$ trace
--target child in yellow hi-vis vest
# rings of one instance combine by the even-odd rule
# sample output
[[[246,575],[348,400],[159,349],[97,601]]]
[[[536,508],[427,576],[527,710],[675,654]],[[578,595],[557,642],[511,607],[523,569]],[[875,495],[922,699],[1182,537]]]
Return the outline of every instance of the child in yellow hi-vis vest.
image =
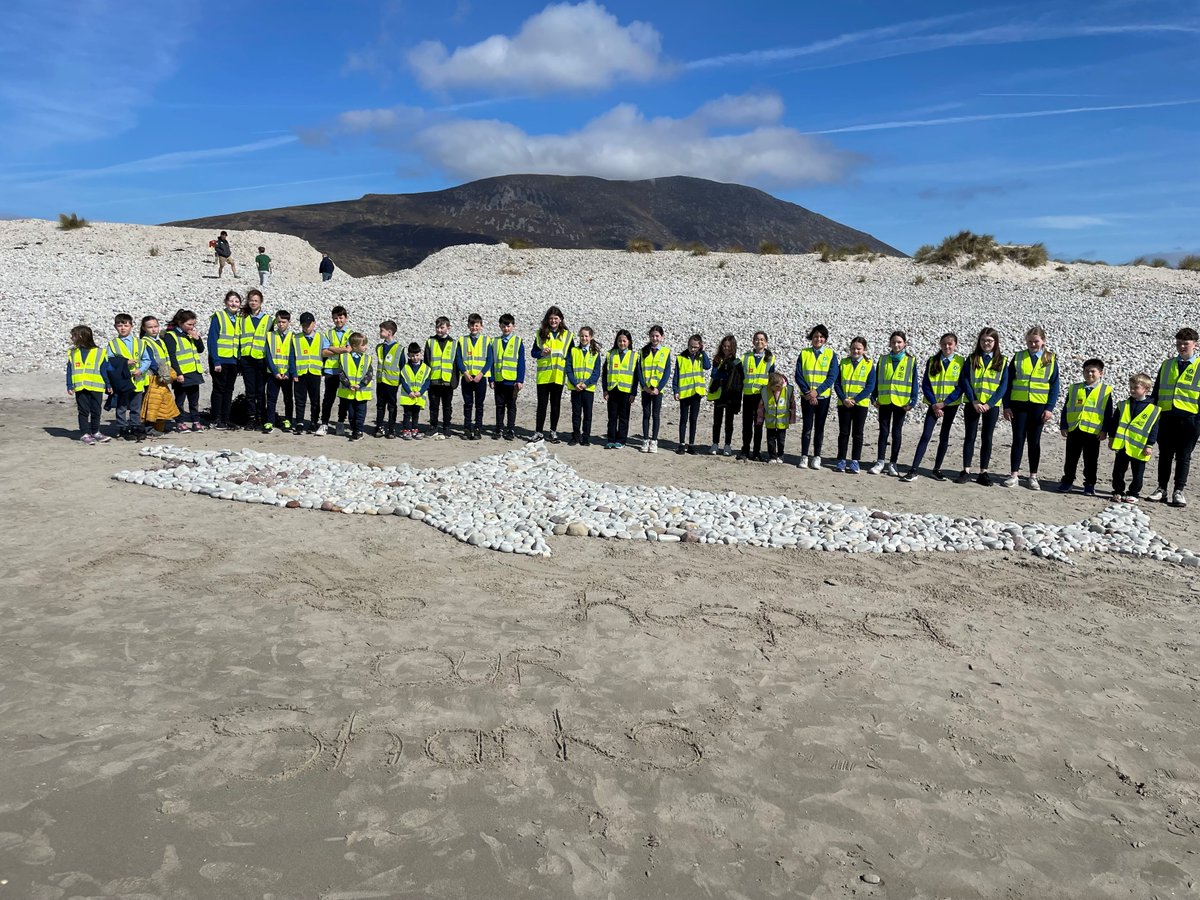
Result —
[[[1139,373],[1130,378],[1130,397],[1117,406],[1105,428],[1110,437],[1110,446],[1116,453],[1112,474],[1113,486],[1112,500],[1138,504],[1146,465],[1152,455],[1152,448],[1157,440],[1161,410],[1148,396],[1155,381],[1147,374]],[[1125,477],[1128,470],[1131,476],[1127,493],[1125,484]]]
[[[338,355],[339,375],[338,401],[345,404],[351,430],[350,441],[363,440],[368,401],[372,398],[374,373],[372,356],[367,350],[367,340],[363,334],[354,331],[347,341],[348,352]]]
[[[762,389],[761,398],[757,413],[757,421],[765,427],[767,441],[768,463],[778,465],[783,463],[787,430],[788,426],[796,422],[796,408],[794,390],[783,373],[773,372],[769,376],[767,386]]]
[[[431,381],[431,368],[423,360],[422,347],[413,341],[407,348],[408,359],[400,374],[399,404],[403,414],[401,429],[401,438],[405,440],[421,439],[423,436],[418,428],[419,412],[425,405]],[[431,425],[432,433],[437,434],[435,427]]]
[[[66,374],[68,394],[74,396],[76,401],[81,442],[88,445],[111,440],[100,431],[102,402],[106,394],[111,393],[106,374],[101,350],[96,345],[91,327],[79,325],[73,328],[70,334],[72,349],[68,355]]]
[[[1103,382],[1104,365],[1102,359],[1092,358],[1082,363],[1083,381],[1069,386],[1060,419],[1060,432],[1066,443],[1064,474],[1058,486],[1058,493],[1069,493],[1072,489],[1079,461],[1082,455],[1084,476],[1084,496],[1094,496],[1100,447],[1107,437],[1106,426],[1111,422],[1114,409],[1111,387]]]
[[[395,439],[396,435],[397,406],[400,381],[400,374],[403,363],[403,347],[394,339],[398,328],[394,320],[389,319],[379,323],[379,343],[375,348],[377,384],[375,438]]]

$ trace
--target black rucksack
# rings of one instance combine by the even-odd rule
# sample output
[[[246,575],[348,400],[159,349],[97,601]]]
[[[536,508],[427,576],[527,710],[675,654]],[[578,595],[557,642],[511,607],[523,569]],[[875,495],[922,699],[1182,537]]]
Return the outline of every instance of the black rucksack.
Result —
[[[217,255],[227,258],[231,256],[231,249],[227,240],[223,239],[218,239],[216,243],[215,248]]]
[[[244,393],[238,394],[231,404],[230,411],[230,423],[243,428],[249,422],[250,414],[250,410],[249,403]]]

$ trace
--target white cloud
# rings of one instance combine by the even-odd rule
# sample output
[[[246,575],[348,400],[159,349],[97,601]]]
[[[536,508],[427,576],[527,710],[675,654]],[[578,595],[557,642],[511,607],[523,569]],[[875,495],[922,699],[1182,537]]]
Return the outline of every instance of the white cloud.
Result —
[[[1030,222],[1032,226],[1062,230],[1074,230],[1105,226],[1111,224],[1108,219],[1099,216],[1083,215],[1047,215],[1033,218]]]
[[[660,34],[649,24],[635,21],[623,26],[604,7],[590,0],[575,4],[553,4],[525,21],[516,36],[493,35],[478,43],[448,51],[443,43],[428,40],[409,52],[408,61],[425,87],[440,90],[463,88],[481,89],[496,93],[523,92],[542,94],[561,90],[576,91],[605,89],[618,80],[646,81],[657,76],[663,71]]]

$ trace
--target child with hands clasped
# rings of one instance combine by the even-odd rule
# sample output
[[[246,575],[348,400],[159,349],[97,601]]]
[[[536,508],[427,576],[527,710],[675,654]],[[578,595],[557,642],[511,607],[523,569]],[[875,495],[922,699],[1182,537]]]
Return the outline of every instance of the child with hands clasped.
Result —
[[[762,421],[758,415],[758,408],[762,401],[762,393],[775,369],[774,357],[768,346],[768,335],[760,330],[753,334],[753,349],[742,355],[742,448],[736,459],[763,461],[761,450],[763,430]],[[753,436],[753,455],[751,451],[751,440]]]
[[[375,433],[376,438],[394,439],[397,416],[397,404],[403,358],[401,345],[394,339],[397,329],[396,321],[388,319],[379,324],[379,344],[375,346],[377,406]]]
[[[782,373],[772,372],[768,379],[768,385],[763,388],[761,401],[757,413],[758,421],[765,427],[768,453],[768,463],[778,465],[783,463],[787,430],[789,425],[796,421],[796,404],[794,390]]]
[[[693,334],[688,340],[687,350],[676,357],[673,380],[673,393],[680,406],[679,441],[676,454],[695,453],[695,436],[701,404],[707,392],[707,382],[711,364],[703,348],[703,340],[701,334]]]
[[[364,428],[368,403],[372,396],[374,369],[371,355],[367,352],[367,339],[361,333],[355,332],[349,336],[347,344],[348,352],[338,355],[340,386],[338,392],[339,400],[345,404],[351,430],[350,441],[358,441],[364,439]]]
[[[133,441],[139,440],[145,434],[140,415],[144,392],[148,379],[147,370],[141,367],[145,349],[142,339],[132,334],[133,320],[129,314],[122,313],[115,317],[113,324],[118,336],[109,341],[103,353],[103,363],[107,367],[106,380],[111,389],[109,401],[115,408],[115,414],[119,437]]]
[[[985,327],[979,333],[974,350],[964,366],[962,385],[966,400],[964,411],[964,425],[963,468],[956,480],[955,484],[965,484],[970,480],[976,438],[982,423],[982,435],[980,457],[980,471],[975,481],[982,486],[991,486],[992,482],[989,469],[994,433],[1000,410],[1000,402],[1007,392],[1008,376],[1008,363],[1000,350],[999,334],[994,328]]]
[[[671,378],[671,349],[663,344],[664,332],[662,325],[653,325],[648,332],[648,341],[641,350],[639,365],[639,381],[643,403],[641,452],[657,453],[661,411],[662,390]]]
[[[204,381],[202,364],[204,345],[197,333],[197,316],[193,311],[180,308],[171,319],[164,339],[172,375],[172,386],[175,402],[180,411],[180,419],[177,423],[177,430],[198,432],[203,430],[199,417],[200,386]]]
[[[307,402],[312,418],[308,431],[314,434],[320,422],[321,389],[324,377],[324,361],[321,353],[328,339],[317,331],[315,315],[305,310],[300,316],[301,331],[296,337],[297,380],[294,389],[296,419],[293,433],[300,436],[305,432],[304,422]]]
[[[70,337],[72,348],[67,355],[66,377],[67,391],[76,401],[81,442],[88,445],[111,441],[109,437],[100,432],[100,424],[103,398],[112,392],[107,380],[102,353],[96,345],[91,327],[79,324],[71,330]]]
[[[906,350],[907,337],[904,331],[896,330],[889,337],[889,353],[880,357],[876,367],[877,372],[874,401],[879,413],[879,430],[877,462],[870,470],[870,474],[880,474],[886,470],[888,475],[897,476],[896,464],[900,450],[904,420],[908,411],[915,404],[918,393],[918,368],[915,357]],[[890,432],[891,443],[890,462],[885,456],[888,446]]]
[[[170,390],[172,382],[172,371],[169,365],[169,355],[165,341],[161,334],[161,326],[157,317],[147,315],[141,321],[139,336],[143,345],[140,368],[147,373],[140,416],[143,423],[152,427],[158,433],[164,432],[180,413]]]
[[[399,403],[403,414],[401,438],[405,440],[420,440],[423,436],[419,429],[419,412],[425,405],[427,392],[431,389],[431,369],[423,360],[421,346],[415,342],[408,344],[408,355],[406,365],[401,369]]]
[[[566,369],[567,381],[571,388],[572,434],[569,444],[590,445],[595,390],[602,373],[602,362],[599,344],[594,339],[594,330],[587,325],[579,329],[577,342],[573,345],[568,357]]]
[[[711,370],[712,376],[705,399],[713,404],[713,422],[711,455],[722,453],[727,457],[732,455],[732,437],[735,417],[740,410],[742,393],[742,363],[738,351],[736,338],[728,333],[720,342]],[[722,426],[724,435],[724,450],[721,449]]]
[[[493,339],[489,348],[490,360],[491,384],[495,401],[496,428],[492,439],[514,440],[517,397],[523,387],[526,363],[522,339],[515,334],[515,318],[511,313],[500,315],[498,323],[502,335]]]
[[[868,344],[864,336],[856,336],[851,342],[849,356],[842,359],[838,368],[838,377],[834,387],[838,402],[839,427],[836,472],[859,475],[865,425],[876,383],[876,371],[874,363],[867,354]]]
[[[796,388],[801,396],[802,429],[801,438],[801,455],[797,464],[798,468],[820,469],[825,426],[834,385],[839,375],[839,363],[837,355],[827,344],[829,335],[827,327],[822,323],[812,328],[808,335],[811,347],[802,350],[797,360],[795,371]],[[809,456],[810,440],[813,455]]]
[[[274,317],[274,327],[268,334],[266,340],[267,379],[266,386],[266,418],[263,424],[263,433],[271,433],[277,425],[285,430],[291,430],[294,411],[295,384],[298,380],[296,336],[290,331],[291,313],[286,310],[279,310]],[[284,417],[281,422],[277,417],[277,407],[280,394],[284,397]]]
[[[941,424],[933,474],[937,480],[944,480],[942,465],[948,447],[950,432],[960,404],[963,391],[961,382],[964,360],[957,352],[957,336],[953,333],[946,333],[939,340],[939,352],[930,357],[925,367],[922,382],[922,394],[927,406],[922,433],[910,468],[900,480],[906,483],[913,482],[939,419]]]
[[[631,349],[632,337],[629,331],[622,329],[617,332],[612,350],[607,354],[603,368],[604,398],[607,404],[608,420],[606,449],[623,449],[628,439],[630,407],[635,398],[634,387],[638,364],[638,357]]]
[[[1110,416],[1105,430],[1111,435],[1110,446],[1116,453],[1113,469],[1113,500],[1137,504],[1143,483],[1145,468],[1152,455],[1152,448],[1157,440],[1161,410],[1148,396],[1154,382],[1148,374],[1140,373],[1130,378],[1130,397],[1120,403]],[[1125,477],[1128,470],[1132,476],[1127,493],[1125,484]]]
[[[1045,331],[1039,326],[1033,326],[1026,333],[1026,350],[1017,351],[1010,364],[1008,392],[1004,402],[1004,418],[1013,425],[1013,442],[1010,457],[1011,475],[1004,482],[1005,487],[1015,487],[1018,483],[1023,450],[1028,446],[1030,472],[1027,483],[1030,490],[1040,490],[1038,475],[1041,451],[1041,437],[1044,426],[1051,420],[1059,393],[1059,373],[1055,354],[1045,347]]]
[[[1058,493],[1067,493],[1072,490],[1079,460],[1083,456],[1084,468],[1084,496],[1095,496],[1098,462],[1101,443],[1107,438],[1107,427],[1111,423],[1114,410],[1111,387],[1103,382],[1104,364],[1099,358],[1085,360],[1082,367],[1083,381],[1070,385],[1060,419],[1060,434],[1067,440],[1064,473],[1058,488]]]
[[[481,440],[482,436],[484,406],[487,390],[487,380],[491,373],[490,339],[482,335],[483,321],[481,314],[473,313],[468,316],[468,334],[457,339],[455,353],[455,368],[461,379],[461,389],[464,406],[464,440]]]

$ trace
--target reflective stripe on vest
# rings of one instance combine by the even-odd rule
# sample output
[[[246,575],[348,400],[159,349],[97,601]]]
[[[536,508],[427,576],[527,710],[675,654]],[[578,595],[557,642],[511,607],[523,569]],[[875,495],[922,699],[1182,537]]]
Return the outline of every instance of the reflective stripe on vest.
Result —
[[[860,400],[855,400],[866,387],[874,364],[870,358],[864,356],[856,365],[850,357],[841,360],[839,368],[839,377],[842,391],[846,398],[853,401],[858,405],[869,405],[870,397],[865,397]]]
[[[481,374],[486,365],[488,349],[490,344],[490,339],[482,334],[476,337],[464,336],[459,338],[458,343],[463,359],[463,364],[467,374],[474,376]]]
[[[398,401],[401,406],[415,406],[419,408],[424,408],[426,404],[425,396],[422,392],[417,397],[410,396],[413,390],[420,390],[426,379],[431,373],[431,368],[422,362],[415,369],[411,363],[406,363],[401,370],[401,381],[402,387]]]
[[[121,338],[115,338],[109,341],[106,350],[109,358],[121,357],[127,360],[134,360],[139,367],[144,346],[141,338],[133,338],[133,349],[129,349]],[[148,384],[149,378],[144,372],[140,378],[133,378],[133,387],[135,391],[143,391]],[[131,377],[134,369],[129,369]]]
[[[1006,364],[1005,357],[994,355],[991,362],[995,368],[988,364],[984,364],[981,356],[978,362],[973,362],[969,382],[977,403],[992,405],[992,401],[1000,385]]]
[[[679,395],[681,399],[686,399],[692,396],[704,397],[707,392],[707,384],[703,365],[704,359],[702,355],[698,355],[693,359],[685,354],[676,357],[679,379]]]
[[[294,336],[291,332],[281,333],[273,329],[266,337],[267,349],[275,366],[276,370],[279,374],[288,375],[291,365],[291,353]]]
[[[661,389],[668,361],[671,351],[666,345],[660,345],[657,350],[652,350],[649,354],[641,353],[641,362],[643,381],[647,387]]]
[[[817,389],[825,380],[829,372],[834,354],[831,348],[824,346],[819,352],[810,347],[802,349],[800,355],[801,371],[810,389]],[[832,385],[818,392],[818,398],[825,398],[830,396],[832,392]]]
[[[162,377],[167,377],[166,369],[169,365],[169,356],[165,342],[164,337],[153,337],[147,336],[142,339],[150,347],[152,355],[159,364],[159,370]]]
[[[69,356],[72,366],[72,391],[94,391],[103,393],[105,389],[104,381],[100,371],[102,363],[102,354],[98,348],[92,348],[86,351],[86,355],[80,348],[72,348]]]
[[[1048,402],[1052,374],[1055,370],[1055,362],[1053,354],[1049,351],[1043,351],[1041,359],[1036,359],[1030,351],[1024,350],[1014,355],[1014,367],[1015,373],[1011,397],[1012,401],[1044,404]]]
[[[583,349],[578,346],[573,346],[570,353],[571,372],[575,384],[584,385],[591,377],[595,370],[595,364],[599,354],[593,351]],[[584,391],[595,392],[595,384],[583,386]]]
[[[945,403],[946,399],[953,393],[959,382],[962,369],[965,361],[963,357],[957,354],[952,354],[945,368],[941,366],[941,354],[930,360],[927,370],[929,374],[931,387],[936,402]],[[961,395],[951,406],[958,406],[962,401]]]
[[[375,347],[375,353],[377,361],[377,379],[380,383],[391,386],[398,386],[400,382],[401,365],[402,359],[400,344],[397,340],[391,344],[389,349],[385,349],[385,345],[381,344]]]
[[[348,328],[343,330],[339,337],[336,329],[331,329],[323,335],[327,340],[330,347],[337,347],[346,346],[348,343],[350,332]],[[324,372],[327,374],[332,374],[337,372],[339,368],[339,359],[343,354],[336,354],[324,360]]]
[[[353,400],[370,400],[373,392],[370,383],[362,384],[362,376],[368,364],[368,355],[363,353],[356,362],[353,353],[345,353],[338,356],[340,368],[351,382],[351,388],[340,384],[337,393],[338,398]]]
[[[786,429],[789,424],[790,417],[789,413],[793,387],[788,383],[779,395],[775,395],[770,391],[769,386],[762,389],[762,401],[764,408],[764,426],[769,429]]]
[[[176,374],[185,375],[202,371],[201,361],[193,342],[187,335],[172,331],[167,333],[175,352],[175,361],[179,368]]]
[[[1088,434],[1099,434],[1103,429],[1103,417],[1107,402],[1111,394],[1111,386],[1100,382],[1090,388],[1085,383],[1075,383],[1069,388],[1065,410],[1067,427],[1068,431],[1076,430]]]
[[[248,316],[243,317],[239,345],[241,357],[247,357],[255,359],[264,359],[266,355],[266,347],[267,335],[273,328],[274,322],[272,317],[263,314],[255,325],[252,317]]]
[[[613,350],[608,353],[607,365],[606,391],[617,390],[632,394],[634,370],[636,365],[636,354],[630,350],[625,350],[623,359],[620,351]]]
[[[324,368],[324,362],[321,357],[321,350],[322,336],[315,331],[310,337],[302,333],[296,336],[296,359],[298,375],[321,374]]]
[[[1149,445],[1149,437],[1161,414],[1161,410],[1153,404],[1148,404],[1136,418],[1131,418],[1129,399],[1120,403],[1117,431],[1110,443],[1110,447],[1115,451],[1124,449],[1127,455],[1137,460],[1148,461],[1152,455]]]
[[[907,406],[913,402],[913,380],[911,367],[915,365],[916,359],[906,351],[898,363],[893,363],[890,353],[881,357],[877,367],[877,397],[880,405]]]
[[[1200,411],[1200,356],[1196,356],[1180,373],[1177,358],[1167,359],[1160,367],[1157,406],[1163,410],[1174,410],[1194,414]]]
[[[444,342],[435,337],[427,338],[426,346],[430,359],[430,378],[432,383],[443,384],[449,384],[453,379],[455,342],[448,337]]]
[[[573,334],[565,328],[556,334],[551,334],[543,341],[538,337],[537,344],[541,351],[541,355],[537,361],[537,371],[536,380],[537,384],[563,384],[565,377],[565,365],[567,352],[573,340]]]
[[[493,340],[494,362],[492,376],[493,380],[504,382],[515,382],[518,376],[519,368],[519,361],[523,353],[523,344],[519,337],[512,335],[506,342],[502,336]]]
[[[749,351],[742,356],[743,376],[743,395],[750,395],[760,393],[767,384],[770,369],[773,359],[769,354],[764,354],[761,361],[756,361],[753,351]]]
[[[237,359],[239,355],[239,350],[241,330],[241,315],[231,316],[227,310],[218,310],[212,317],[218,321],[218,331],[217,344],[215,356],[219,359]]]

